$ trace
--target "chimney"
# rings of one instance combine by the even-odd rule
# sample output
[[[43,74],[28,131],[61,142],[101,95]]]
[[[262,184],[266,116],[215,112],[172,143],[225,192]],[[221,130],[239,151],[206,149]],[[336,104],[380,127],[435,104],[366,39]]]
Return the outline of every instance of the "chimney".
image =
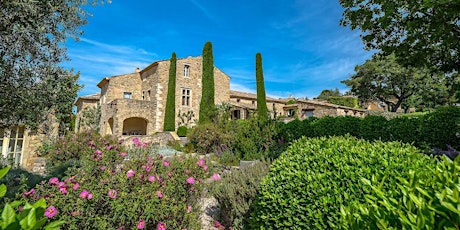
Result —
[[[136,67],[135,72],[138,73],[140,72],[140,68],[138,67]]]

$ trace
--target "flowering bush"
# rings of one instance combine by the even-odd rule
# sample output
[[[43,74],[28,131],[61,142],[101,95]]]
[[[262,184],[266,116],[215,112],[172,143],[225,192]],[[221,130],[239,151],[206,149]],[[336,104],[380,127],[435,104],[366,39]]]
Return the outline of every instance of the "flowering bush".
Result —
[[[53,217],[65,221],[64,229],[200,229],[198,200],[203,187],[203,182],[205,178],[211,177],[206,161],[190,156],[173,157],[166,159],[157,154],[150,154],[142,149],[148,146],[142,145],[134,149],[135,153],[125,152],[122,147],[111,142],[98,142],[90,141],[80,158],[80,168],[73,168],[67,171],[67,175],[73,175],[64,179],[52,178],[46,182],[42,182],[36,189],[34,194],[25,195],[30,200],[36,200],[44,197],[47,203],[55,207],[60,212]]]

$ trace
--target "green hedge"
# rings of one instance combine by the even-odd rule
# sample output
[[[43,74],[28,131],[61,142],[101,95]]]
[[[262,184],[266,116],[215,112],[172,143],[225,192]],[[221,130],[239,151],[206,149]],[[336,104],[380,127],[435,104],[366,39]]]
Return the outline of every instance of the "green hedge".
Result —
[[[279,125],[279,134],[278,138],[284,138],[286,141],[291,142],[303,136],[310,137],[335,136],[347,134],[368,140],[395,141],[400,141],[406,143],[412,143],[418,147],[424,148],[428,147],[445,149],[449,145],[456,149],[460,149],[460,107],[442,107],[432,112],[422,116],[412,117],[398,117],[391,119],[387,119],[382,116],[375,116],[371,115],[364,118],[348,117],[326,117],[319,119],[311,118],[301,121],[295,120],[288,123]]]
[[[381,185],[388,182],[375,178],[371,180],[362,179],[368,189],[372,189],[372,193],[365,197],[366,202],[358,204],[353,207],[342,207],[341,212],[342,222],[341,229],[354,229],[358,230],[367,229],[458,229],[460,225],[460,201],[459,197],[460,191],[460,165],[459,158],[453,162],[447,158],[445,158],[437,164],[436,168],[426,167],[427,173],[416,171],[411,171],[408,178],[397,178],[397,188],[391,190],[382,188]]]
[[[358,98],[348,97],[332,96],[328,98],[328,102],[333,104],[350,107],[353,108],[359,108],[359,102]]]
[[[250,221],[251,229],[327,229],[338,228],[341,223],[340,212],[341,206],[345,207],[365,202],[365,194],[372,194],[372,189],[366,186],[361,178],[369,180],[373,179],[386,182],[379,185],[388,192],[397,189],[396,178],[408,178],[411,171],[420,171],[425,168],[433,168],[436,160],[420,153],[415,147],[397,142],[371,142],[346,135],[348,136],[342,137],[325,137],[309,139],[304,137],[294,142],[272,165],[268,174],[261,183],[258,195],[256,199]]]

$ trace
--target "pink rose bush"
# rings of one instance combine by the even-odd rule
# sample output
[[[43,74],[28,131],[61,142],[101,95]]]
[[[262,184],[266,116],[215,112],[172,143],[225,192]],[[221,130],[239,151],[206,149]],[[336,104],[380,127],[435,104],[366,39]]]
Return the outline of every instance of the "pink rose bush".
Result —
[[[208,162],[204,160],[189,156],[181,157],[164,157],[160,155],[148,155],[153,151],[148,144],[143,144],[137,140],[138,144],[128,149],[122,146],[118,141],[100,137],[96,137],[81,146],[83,155],[80,156],[79,167],[67,169],[66,174],[72,176],[65,178],[52,178],[33,189],[23,194],[24,199],[32,203],[43,197],[50,206],[45,212],[46,217],[66,222],[60,229],[201,229],[199,218],[198,204],[200,195],[209,169],[204,169]]]

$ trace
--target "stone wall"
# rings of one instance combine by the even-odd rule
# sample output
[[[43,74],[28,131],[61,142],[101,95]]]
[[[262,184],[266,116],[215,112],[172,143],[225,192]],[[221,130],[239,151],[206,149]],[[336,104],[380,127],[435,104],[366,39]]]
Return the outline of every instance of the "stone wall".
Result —
[[[155,110],[156,106],[155,101],[148,101],[128,99],[117,99],[108,104],[102,106],[102,110],[105,111],[101,116],[101,134],[103,135],[112,134],[120,137],[123,133],[123,123],[126,119],[131,118],[141,118],[147,121],[147,136],[156,132],[154,125],[155,121]]]

